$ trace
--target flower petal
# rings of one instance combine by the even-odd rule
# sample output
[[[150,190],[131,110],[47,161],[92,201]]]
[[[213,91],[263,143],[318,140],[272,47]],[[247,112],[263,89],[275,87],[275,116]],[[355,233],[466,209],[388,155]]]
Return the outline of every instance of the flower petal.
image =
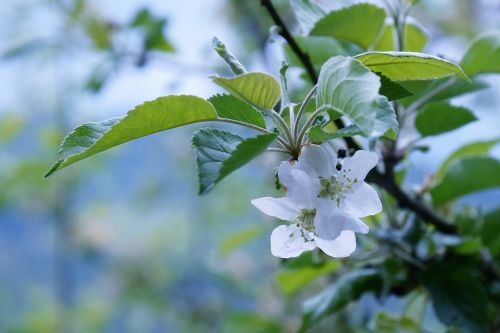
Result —
[[[382,211],[382,204],[378,194],[373,187],[366,183],[362,182],[353,188],[353,190],[345,194],[345,198],[341,201],[340,208],[347,213],[352,215],[356,217],[363,217],[377,214]]]
[[[363,150],[359,150],[351,157],[345,158],[342,169],[347,171],[347,176],[352,179],[356,178],[360,181],[363,181],[370,170],[376,166],[378,162],[378,157],[375,153],[368,151]]]
[[[332,257],[337,258],[346,257],[353,253],[356,248],[356,240],[354,232],[346,230],[342,232],[337,238],[333,240],[325,240],[318,238],[315,239],[317,246],[326,254]]]
[[[295,202],[298,207],[311,209],[314,208],[314,202],[319,192],[320,188],[319,178],[310,176],[304,171],[300,169],[293,169],[291,173],[296,185],[290,189],[288,194],[291,200]]]
[[[318,237],[324,240],[332,240],[338,237],[341,232],[345,230],[349,230],[355,232],[359,232],[364,234],[369,231],[369,227],[360,219],[354,216],[350,215],[339,209],[329,202],[328,202],[327,206],[323,200],[317,207],[317,213],[315,221],[315,227]]]
[[[319,177],[329,178],[332,175],[336,173],[336,169],[337,157],[335,152],[331,146],[326,142],[320,145],[311,144],[303,147],[300,155],[298,160],[299,168],[304,169],[308,167],[312,169],[317,175]]]
[[[290,161],[284,161],[279,165],[278,170],[278,177],[280,181],[281,184],[287,188],[289,188],[295,185],[295,182],[292,177],[291,172],[295,167]]]
[[[298,215],[298,209],[292,201],[286,197],[282,198],[266,197],[254,199],[250,202],[262,212],[267,215],[283,220],[292,221],[296,219]]]
[[[305,251],[311,250],[316,247],[314,240],[307,241],[303,238],[302,229],[295,224],[291,225],[282,225],[274,229],[271,235],[271,251],[274,256],[285,258],[290,258],[298,256]]]

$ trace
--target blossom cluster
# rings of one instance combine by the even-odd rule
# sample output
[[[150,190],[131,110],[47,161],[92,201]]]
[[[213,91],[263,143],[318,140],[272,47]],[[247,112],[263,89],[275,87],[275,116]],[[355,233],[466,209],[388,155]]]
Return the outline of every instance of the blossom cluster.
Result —
[[[252,204],[265,214],[292,223],[276,227],[271,235],[271,251],[273,255],[283,258],[297,257],[305,251],[312,250],[317,247],[329,256],[336,257],[347,257],[356,249],[355,233],[368,233],[369,227],[361,218],[379,213],[383,208],[376,190],[363,181],[367,174],[379,162],[376,153],[362,150],[357,151],[352,157],[345,157],[345,154],[338,154],[327,142],[320,145],[310,144],[303,147],[297,160],[281,162],[278,171],[279,182],[286,188],[286,196],[281,198],[265,197],[252,200]]]

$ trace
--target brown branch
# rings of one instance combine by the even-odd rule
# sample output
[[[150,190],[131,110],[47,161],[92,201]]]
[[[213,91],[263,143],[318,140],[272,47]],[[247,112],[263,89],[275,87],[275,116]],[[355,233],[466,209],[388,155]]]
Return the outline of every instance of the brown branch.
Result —
[[[425,221],[435,226],[438,231],[445,233],[456,233],[456,228],[438,215],[429,207],[410,196],[399,187],[394,180],[393,169],[394,165],[388,156],[385,156],[386,168],[385,173],[381,173],[375,169],[367,176],[367,181],[372,182],[383,188],[395,198],[400,206],[412,211]],[[300,61],[314,84],[318,82],[318,76],[308,54],[302,50],[291,34],[270,0],[261,0],[261,5],[266,8],[274,23],[278,26],[280,35],[284,38]],[[344,138],[349,149],[354,150],[362,149],[355,140],[350,137]],[[334,122],[338,129],[346,127],[341,119],[336,119]]]

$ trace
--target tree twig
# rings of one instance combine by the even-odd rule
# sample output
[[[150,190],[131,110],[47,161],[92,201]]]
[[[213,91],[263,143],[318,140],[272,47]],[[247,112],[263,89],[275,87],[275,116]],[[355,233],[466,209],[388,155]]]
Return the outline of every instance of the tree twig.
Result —
[[[411,210],[426,222],[435,226],[438,231],[445,233],[456,233],[456,228],[445,220],[436,214],[431,208],[412,197],[402,190],[394,180],[393,169],[393,165],[389,165],[385,173],[381,173],[374,168],[367,177],[367,181],[372,182],[383,188],[395,198],[401,207]],[[270,0],[261,0],[261,5],[266,8],[274,23],[278,26],[280,35],[284,38],[300,61],[314,84],[317,84],[318,76],[308,54],[304,52],[295,40],[286,26]],[[346,137],[345,140],[347,145],[350,149],[357,150],[361,149],[357,142],[350,137]],[[333,122],[340,129],[345,127],[341,119],[337,119]]]

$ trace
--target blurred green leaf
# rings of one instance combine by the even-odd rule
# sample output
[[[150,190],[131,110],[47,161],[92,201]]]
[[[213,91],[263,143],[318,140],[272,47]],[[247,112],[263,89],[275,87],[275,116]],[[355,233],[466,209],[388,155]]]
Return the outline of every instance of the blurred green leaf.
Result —
[[[482,34],[473,40],[469,48],[463,57],[460,64],[466,73],[472,76],[477,74],[486,73],[500,73],[500,31],[493,31]]]
[[[17,114],[13,113],[7,113],[0,118],[0,143],[4,143],[8,141],[14,137],[23,127],[25,122],[23,118]]]
[[[166,52],[174,51],[174,47],[167,40],[164,33],[164,29],[166,24],[166,19],[162,18],[156,17],[146,8],[142,8],[144,9],[139,10],[130,25],[133,27],[140,28],[144,31],[144,37],[143,46],[145,51],[154,50],[158,50]]]
[[[430,193],[433,199],[434,205],[441,205],[465,195],[475,192],[500,186],[500,162],[494,158],[477,156],[466,157],[453,162],[444,174],[443,178],[436,186],[431,189]]]
[[[429,36],[427,32],[423,26],[417,21],[413,19],[409,18],[405,26],[405,34],[404,51],[415,52],[421,52],[427,44]],[[391,51],[395,50],[394,33],[394,25],[392,19],[387,19],[385,25],[383,32],[380,38],[377,42],[374,48],[375,51]]]
[[[452,246],[454,252],[459,254],[466,255],[470,255],[475,254],[480,252],[483,246],[483,243],[480,237],[468,237],[463,239],[462,239],[459,244]]]
[[[233,252],[234,250],[247,243],[257,238],[263,234],[267,229],[260,225],[257,225],[232,234],[221,242],[219,249],[222,255],[226,256]]]
[[[316,22],[309,35],[320,36],[327,36],[346,40],[359,45],[366,49],[370,47],[378,36],[384,25],[386,14],[384,9],[372,4],[362,3],[330,12]]]
[[[488,320],[488,300],[486,292],[481,282],[475,269],[463,263],[438,263],[427,268],[422,277],[424,285],[430,293],[435,311],[442,323],[451,327],[456,327],[463,333],[478,333],[487,332]]]
[[[215,120],[217,116],[213,105],[200,97],[185,95],[178,96],[166,96],[145,103],[128,112],[124,118],[116,118],[104,121],[84,124],[78,127],[64,138],[59,150],[60,158],[48,172],[45,177],[49,176],[55,172],[76,162],[106,150],[127,142],[162,131],[189,124],[211,120]]]
[[[108,49],[112,46],[112,41],[111,26],[106,22],[100,18],[96,16],[91,16],[86,19],[84,23],[85,30],[87,34],[93,42],[95,47],[101,50]]]
[[[250,105],[231,95],[222,94],[218,94],[209,98],[208,101],[212,103],[217,113],[220,118],[226,118],[240,121],[258,126],[266,129],[265,121],[261,113],[256,110]]]
[[[192,142],[196,152],[200,188],[198,193],[205,194],[211,190],[219,181],[251,160],[262,153],[273,142],[277,135],[273,133],[260,135],[256,137],[245,139],[229,132],[213,128],[205,128],[196,132],[193,137]]]
[[[427,136],[438,135],[456,129],[477,119],[473,113],[467,108],[450,105],[448,102],[439,102],[435,103],[429,104],[418,112],[415,121],[415,126],[422,136]]]
[[[316,296],[308,300],[304,303],[302,312],[303,314],[301,330],[302,333],[321,321],[324,317],[336,313],[350,303],[357,300],[365,293],[376,292],[380,290],[382,283],[382,279],[379,273],[373,269],[362,269],[364,270],[353,271],[343,274],[333,285],[326,289]]]
[[[469,81],[468,77],[458,65],[448,61],[428,54],[412,52],[366,52],[355,57],[360,61],[374,72],[380,73],[385,76],[394,81],[423,80],[429,80],[436,79],[456,74],[465,80]]]
[[[338,261],[330,261],[322,265],[318,265],[307,267],[303,267],[295,270],[291,270],[281,271],[276,274],[276,279],[282,291],[286,294],[291,294],[297,291],[301,288],[306,286],[314,280],[322,276],[334,271],[338,269],[339,265]]]
[[[214,82],[228,91],[235,96],[248,103],[260,109],[269,110],[273,108],[281,97],[281,90],[278,81],[272,76],[268,74],[259,72],[250,72],[231,78],[213,77]]]
[[[441,165],[435,175],[437,178],[442,178],[449,167],[452,163],[459,159],[470,156],[487,156],[492,147],[493,147],[500,142],[500,138],[495,140],[472,142],[474,143],[467,144],[454,151]]]
[[[494,256],[498,256],[500,253],[500,208],[488,213],[484,216],[484,220],[481,232],[481,236],[484,244],[490,251]]]
[[[318,69],[333,55],[343,55],[347,56],[351,55],[358,54],[363,50],[359,47],[344,41],[337,40],[329,37],[317,36],[294,36],[295,40],[304,52],[308,54],[310,59],[313,64]],[[287,43],[284,47],[286,59],[294,66],[299,67],[303,66],[301,62]]]
[[[384,312],[378,312],[375,318],[374,325],[377,332],[390,333],[421,333],[422,331],[419,325],[415,321],[410,318],[404,317],[397,317]]]
[[[234,314],[229,317],[224,323],[222,332],[225,333],[278,333],[282,332],[280,323],[272,319],[269,319],[253,313],[243,313],[239,314]]]
[[[462,80],[458,80],[454,77],[452,78],[446,78],[429,81],[409,81],[399,82],[401,85],[414,94],[414,96],[410,96],[401,100],[401,103],[407,106],[422,98],[422,96],[426,96],[426,103],[449,99],[454,97],[479,91],[488,87],[486,83],[474,79],[470,82]]]
[[[363,131],[366,136],[380,136],[391,130],[397,131],[397,123],[396,116],[386,97],[379,95],[380,83],[380,78],[372,72],[356,59],[349,57],[337,56],[332,58],[323,65],[319,76],[317,92],[317,107],[330,109],[345,116]]]
[[[301,27],[301,29],[304,34],[308,34],[318,20],[323,17],[326,13],[319,5],[310,0],[291,0],[290,4],[294,12],[295,16]]]

